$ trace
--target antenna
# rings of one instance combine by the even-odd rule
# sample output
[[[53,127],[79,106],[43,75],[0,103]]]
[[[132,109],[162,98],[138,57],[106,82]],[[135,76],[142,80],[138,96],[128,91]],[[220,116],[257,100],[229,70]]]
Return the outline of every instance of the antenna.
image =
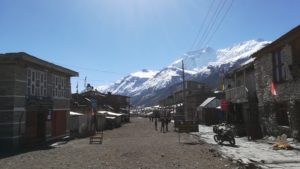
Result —
[[[87,76],[85,76],[84,83],[84,87],[86,90],[87,86]]]

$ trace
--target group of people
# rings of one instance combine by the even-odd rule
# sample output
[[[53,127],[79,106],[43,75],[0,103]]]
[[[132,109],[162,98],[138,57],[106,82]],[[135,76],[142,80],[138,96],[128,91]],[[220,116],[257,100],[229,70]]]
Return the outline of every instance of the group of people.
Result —
[[[149,116],[149,120],[153,122],[154,120],[155,130],[158,130],[158,122],[159,120],[161,124],[160,127],[160,131],[164,133],[167,132],[168,132],[168,124],[170,123],[171,119],[170,114],[165,112],[160,113],[157,111],[153,111],[155,112],[151,115],[153,116]]]

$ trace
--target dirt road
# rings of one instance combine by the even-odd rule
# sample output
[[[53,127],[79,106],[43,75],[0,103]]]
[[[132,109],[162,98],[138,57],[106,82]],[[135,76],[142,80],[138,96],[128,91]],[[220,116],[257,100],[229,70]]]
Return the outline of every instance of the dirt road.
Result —
[[[65,169],[69,168],[76,169],[159,169],[167,168],[174,169],[190,169],[194,168],[213,169],[239,168],[229,161],[218,156],[212,150],[215,146],[203,143],[199,144],[178,144],[177,133],[173,132],[173,127],[169,127],[171,131],[166,133],[162,133],[154,130],[154,124],[147,119],[141,118],[132,118],[131,123],[125,124],[120,128],[104,131],[104,139],[103,144],[89,144],[89,138],[71,140],[67,143],[55,148],[31,151],[0,159],[0,168],[37,169]],[[195,141],[187,135],[182,135],[183,141],[189,143]]]

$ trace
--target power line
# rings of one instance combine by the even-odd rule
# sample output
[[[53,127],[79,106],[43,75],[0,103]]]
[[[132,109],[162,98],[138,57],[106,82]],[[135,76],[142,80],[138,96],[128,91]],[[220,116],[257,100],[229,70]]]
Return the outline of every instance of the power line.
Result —
[[[205,35],[209,30],[209,28],[211,24],[212,19],[212,17],[213,19],[216,14],[219,7],[221,3],[221,1],[218,2],[220,3],[215,3],[213,4],[217,4],[213,6],[217,6],[214,10],[212,14],[210,15],[208,15],[207,19],[208,21],[206,25],[204,25],[205,27],[202,32],[201,37],[196,44],[196,48],[198,48],[199,44],[201,44]]]
[[[209,44],[210,41],[218,30],[228,14],[233,5],[234,1],[235,0],[232,0],[224,15],[223,16],[220,21],[213,33],[212,33],[210,37],[205,44],[205,45]]]
[[[200,40],[199,39],[199,35],[203,29],[204,27],[204,25],[200,25],[203,27],[200,28],[196,38],[193,44],[193,48],[195,44],[198,40],[199,49],[200,47],[202,48],[209,43],[215,34],[218,30],[225,19],[229,12],[232,7],[233,3],[234,0],[232,0],[230,4],[228,5],[227,0],[223,0],[225,1],[219,1],[219,2],[216,7],[213,14],[211,15],[209,15],[211,10],[213,9],[214,2],[213,0],[209,8],[208,12],[205,17],[203,23],[206,23],[207,20],[210,20],[210,22],[208,22],[203,32],[202,31],[202,36]],[[185,63],[185,64],[187,68],[191,66],[193,63],[191,60],[187,59],[187,60]],[[182,59],[188,58],[188,56],[186,56]]]
[[[214,3],[215,3],[215,0],[213,0],[211,3],[207,12],[202,23],[203,24],[201,24],[195,39],[194,42],[193,42],[190,50],[194,50],[192,49],[194,48],[196,43],[198,42],[200,34],[202,31],[207,20],[208,16],[209,15]]]
[[[207,27],[205,31],[204,31],[200,40],[200,44],[199,42],[198,47],[204,47],[203,44],[205,41],[208,35],[208,33],[209,35],[214,26],[220,14],[223,9],[223,8],[227,1],[225,0],[223,1],[219,1],[219,3],[216,8],[215,12],[212,17],[211,20],[210,24]]]
[[[96,82],[103,83],[114,83],[112,82],[104,82],[104,79],[93,79],[87,78],[87,83],[91,82],[98,83]],[[84,82],[85,80],[85,78],[77,78],[79,77],[75,78],[77,77],[73,78],[77,80],[80,82]]]
[[[211,39],[212,39],[214,35],[218,30],[228,14],[233,5],[234,1],[235,0],[232,0],[226,11],[225,11],[223,16],[219,22],[218,23],[217,27],[215,27],[214,31],[212,33],[209,37],[209,38],[205,44],[203,41],[204,45],[209,43]],[[186,78],[186,81],[190,80],[196,76],[192,75],[190,77]]]
[[[95,71],[103,73],[111,74],[115,74],[124,75],[124,73],[112,71],[104,70],[99,69],[90,67],[89,68],[80,66],[67,64],[63,63],[57,63],[59,62],[55,63],[56,64],[61,65],[67,67],[72,67],[83,70],[91,71]]]

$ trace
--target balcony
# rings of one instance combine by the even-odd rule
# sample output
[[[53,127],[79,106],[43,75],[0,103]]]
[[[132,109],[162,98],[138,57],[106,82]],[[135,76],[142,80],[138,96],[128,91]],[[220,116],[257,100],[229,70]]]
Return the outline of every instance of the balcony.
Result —
[[[230,89],[225,90],[226,100],[231,101],[229,102],[237,103],[248,102],[248,92],[247,88],[244,85]]]

